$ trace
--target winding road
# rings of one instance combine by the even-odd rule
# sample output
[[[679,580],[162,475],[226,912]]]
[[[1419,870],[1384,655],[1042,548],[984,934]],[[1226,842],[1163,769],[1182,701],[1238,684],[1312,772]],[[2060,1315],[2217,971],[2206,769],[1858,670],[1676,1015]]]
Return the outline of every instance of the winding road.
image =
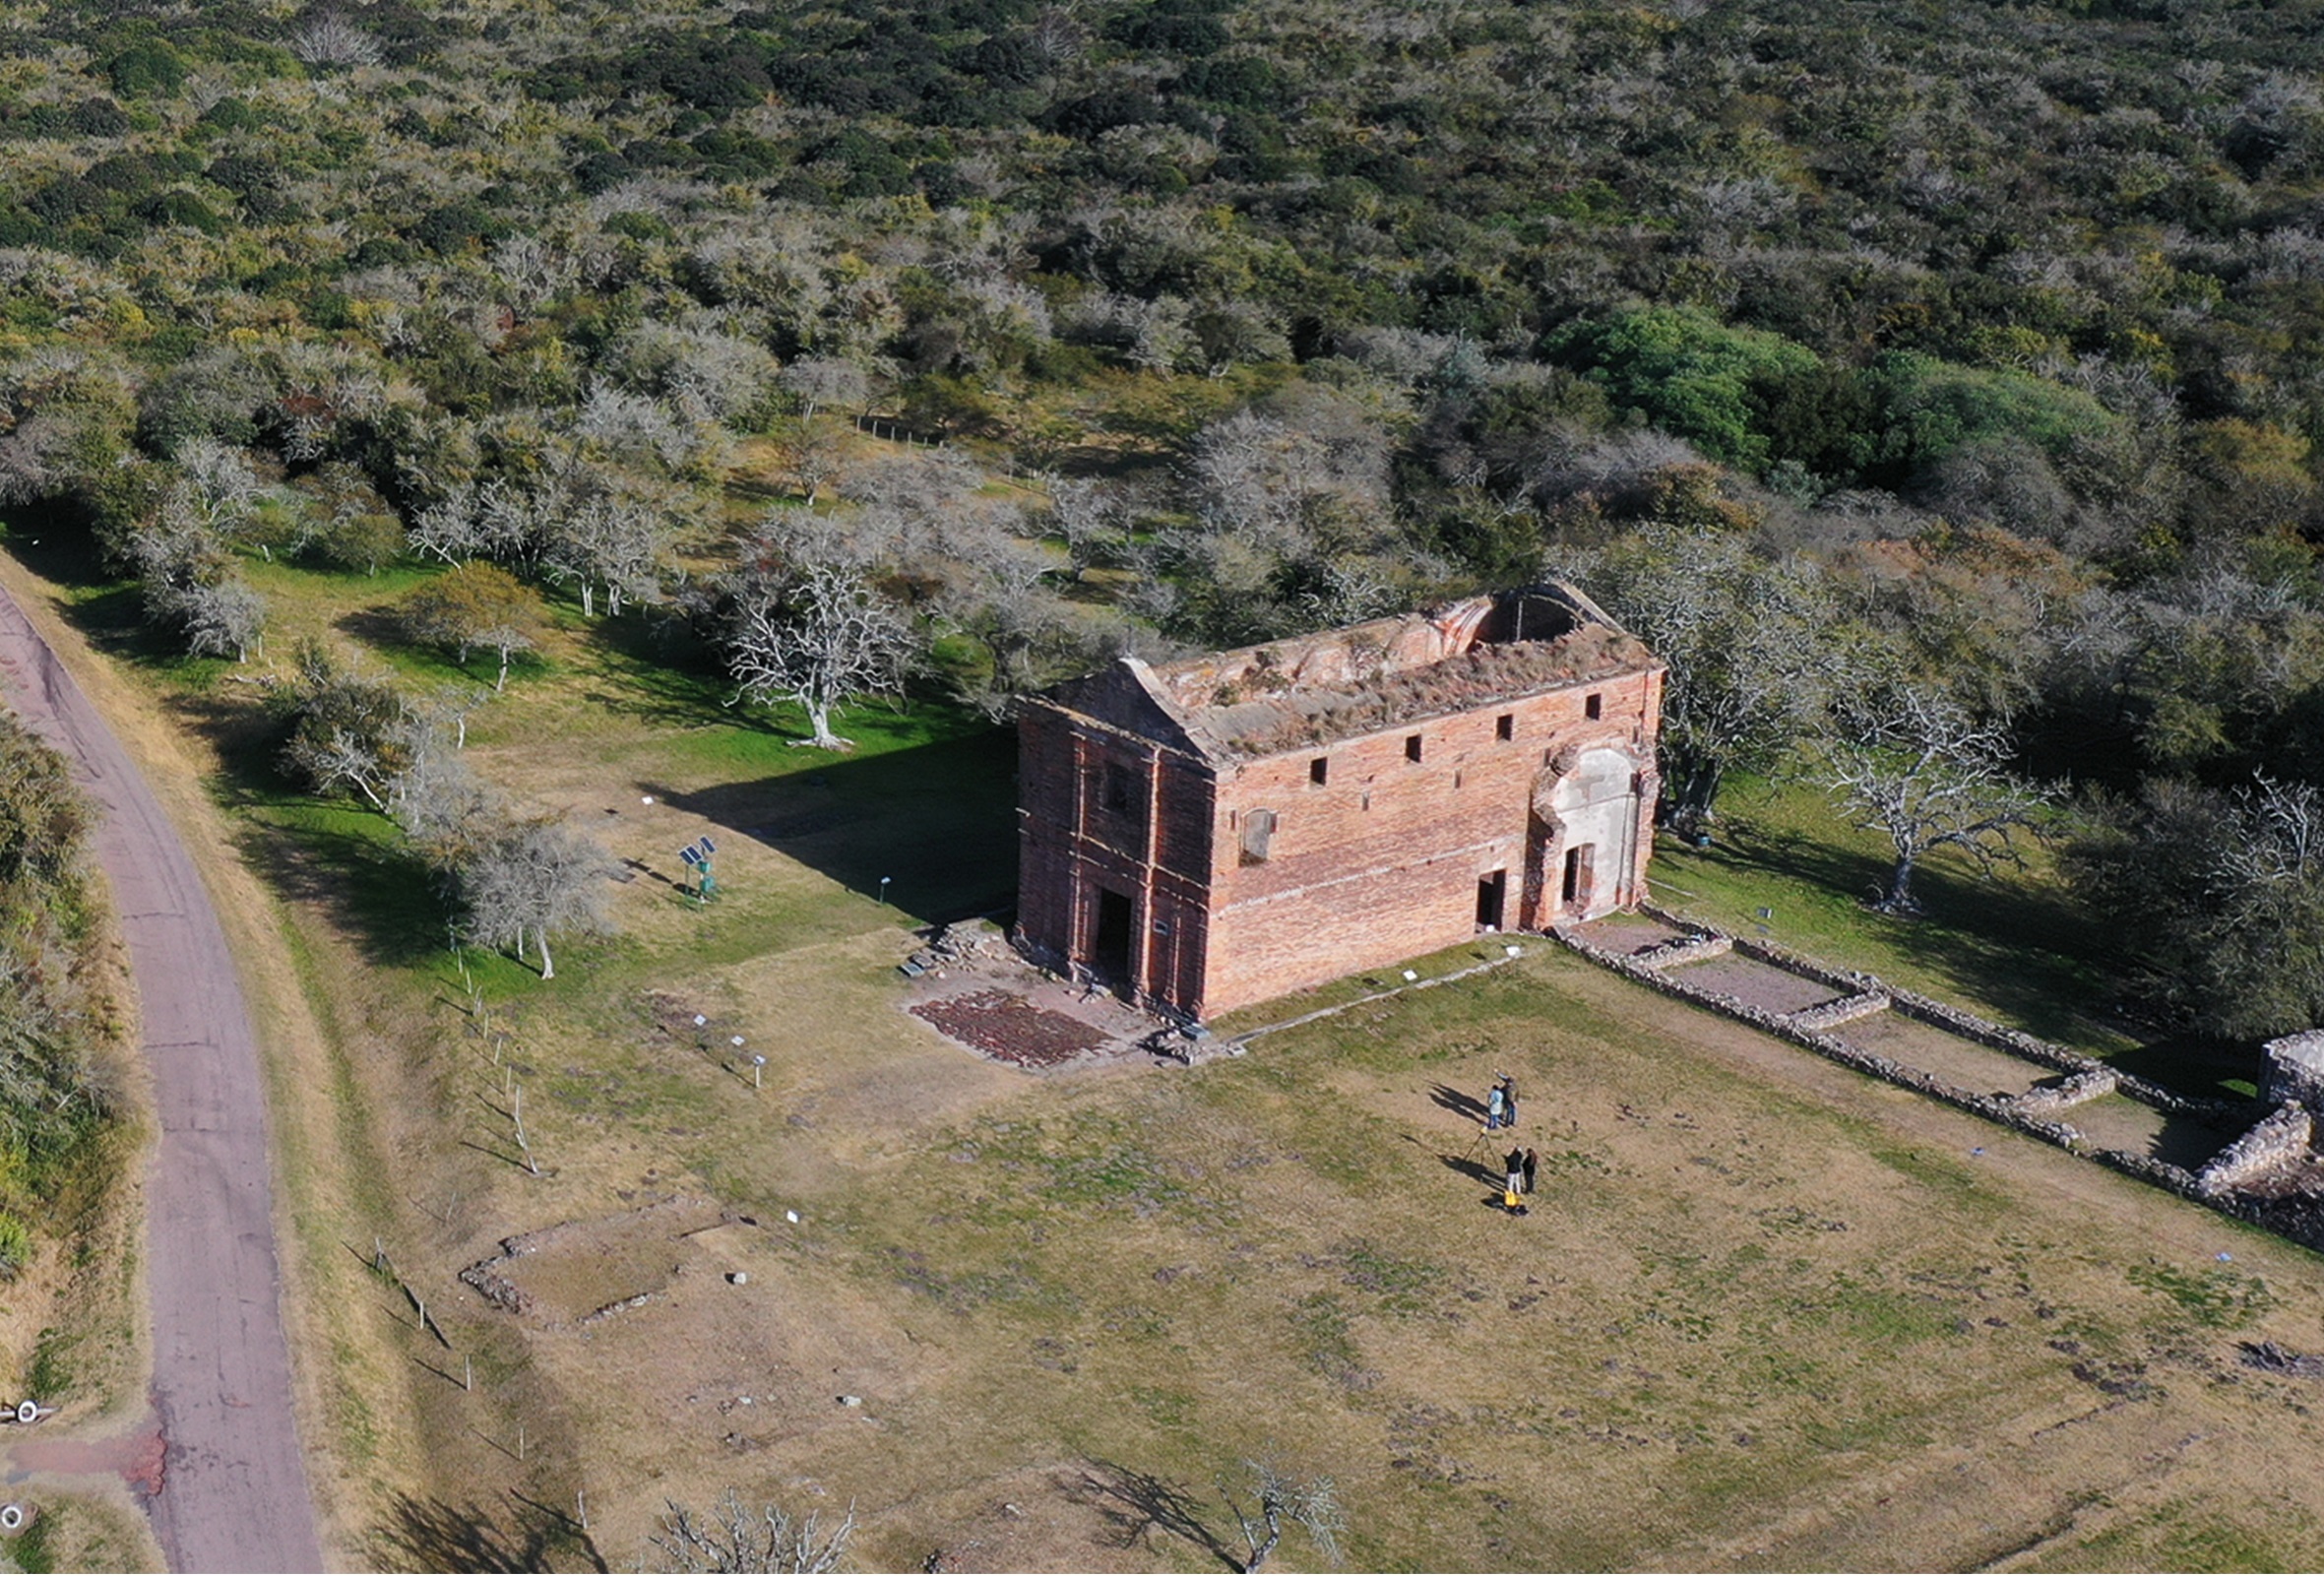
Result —
[[[314,1508],[297,1439],[274,1224],[267,1123],[258,1048],[224,933],[186,848],[110,730],[16,602],[0,589],[0,697],[72,762],[77,778],[104,812],[92,841],[112,890],[141,1001],[145,1055],[151,1067],[157,1133],[147,1181],[146,1249],[155,1350],[152,1400],[164,1445],[158,1488],[146,1503],[173,1570],[198,1572],[320,1571],[322,1558]]]

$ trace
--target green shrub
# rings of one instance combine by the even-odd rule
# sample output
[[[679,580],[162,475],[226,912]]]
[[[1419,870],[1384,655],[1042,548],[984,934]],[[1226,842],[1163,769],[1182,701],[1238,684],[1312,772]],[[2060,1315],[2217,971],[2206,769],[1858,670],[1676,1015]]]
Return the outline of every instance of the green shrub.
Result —
[[[34,1251],[31,1234],[24,1222],[12,1213],[0,1212],[0,1280],[13,1280],[30,1265]]]

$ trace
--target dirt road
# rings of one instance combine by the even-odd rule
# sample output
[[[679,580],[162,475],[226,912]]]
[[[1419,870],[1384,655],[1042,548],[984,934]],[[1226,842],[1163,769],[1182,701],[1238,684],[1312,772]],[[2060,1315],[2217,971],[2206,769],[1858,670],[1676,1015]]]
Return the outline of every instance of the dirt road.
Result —
[[[297,1442],[274,1231],[266,1114],[257,1046],[227,945],[204,886],[173,828],[102,721],[13,600],[0,590],[0,697],[73,762],[77,778],[104,809],[93,844],[113,890],[139,994],[158,1133],[148,1175],[146,1247],[155,1344],[153,1400],[165,1443],[160,1491],[148,1501],[158,1538],[177,1571],[314,1571],[323,1568],[315,1515]]]

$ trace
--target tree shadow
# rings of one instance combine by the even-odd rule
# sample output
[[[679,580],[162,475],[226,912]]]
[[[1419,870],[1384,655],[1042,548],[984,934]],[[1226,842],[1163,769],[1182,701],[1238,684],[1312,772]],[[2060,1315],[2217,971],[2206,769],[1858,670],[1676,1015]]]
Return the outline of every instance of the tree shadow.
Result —
[[[593,704],[647,722],[689,726],[711,724],[733,725],[740,719],[730,703],[735,687],[719,662],[717,653],[685,618],[655,608],[634,608],[589,621],[585,641],[590,654],[588,697]]]
[[[1915,874],[1915,889],[1925,912],[1916,919],[1866,914],[1865,924],[1877,926],[1886,941],[1931,972],[1974,980],[1997,1003],[2024,1018],[2032,1031],[2054,1036],[2086,1018],[2073,998],[2093,999],[2101,988],[2107,941],[2097,918],[2061,892],[2035,891],[2019,883],[1983,880],[1969,872],[1924,863]],[[1740,873],[1764,872],[1867,903],[1885,892],[1892,861],[1871,852],[1833,846],[1796,829],[1756,827],[1745,813],[1724,824],[1718,844],[1694,856]]]
[[[2163,1035],[2107,1059],[2110,1066],[2183,1093],[2204,1098],[2256,1099],[2263,1082],[2263,1059],[2256,1044],[2222,1040],[2194,1035]]]
[[[234,834],[238,855],[281,896],[328,912],[337,929],[356,940],[371,963],[406,967],[445,946],[446,910],[436,899],[436,879],[425,864],[393,843],[308,826],[294,831],[255,826]]]
[[[135,580],[125,579],[108,569],[89,528],[64,507],[33,507],[13,512],[5,539],[8,552],[28,569],[68,593],[51,600],[52,608],[100,652],[144,666],[184,660],[181,647],[146,622],[141,587]]]
[[[228,807],[257,814],[234,819],[232,835],[238,856],[280,896],[319,908],[376,963],[405,966],[445,945],[445,917],[433,873],[405,848],[387,819],[364,805],[314,796],[285,781],[275,764],[283,735],[281,724],[259,707],[228,696],[199,693],[170,695],[167,707],[182,724],[211,744],[221,767],[212,789]]]
[[[413,644],[406,633],[400,617],[393,603],[377,603],[345,612],[335,621],[333,627],[373,649],[392,649]]]
[[[393,1498],[385,1523],[374,1529],[372,1537],[382,1569],[418,1572],[449,1571],[499,1573],[523,1573],[549,1570],[560,1555],[577,1568],[602,1573],[609,1569],[590,1537],[570,1518],[511,1492],[506,1510],[496,1511],[475,1501],[457,1506],[441,1499],[399,1494]]]
[[[1014,795],[1015,739],[1008,731],[996,729],[885,753],[819,759],[809,769],[688,792],[641,782],[637,789],[777,850],[855,892],[882,899],[924,924],[1002,910],[1015,902],[1017,853]]]
[[[1094,1457],[1085,1459],[1078,1480],[1061,1473],[1057,1486],[1069,1501],[1094,1510],[1108,1527],[1113,1544],[1119,1548],[1152,1547],[1151,1535],[1159,1531],[1196,1545],[1233,1572],[1243,1570],[1244,1562],[1207,1526],[1204,1502],[1183,1486],[1149,1473]]]

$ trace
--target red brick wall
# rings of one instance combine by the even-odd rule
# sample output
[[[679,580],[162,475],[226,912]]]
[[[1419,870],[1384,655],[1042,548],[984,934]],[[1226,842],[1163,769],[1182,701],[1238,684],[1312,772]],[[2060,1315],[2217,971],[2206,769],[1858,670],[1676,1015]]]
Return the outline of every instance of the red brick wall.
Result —
[[[1090,964],[1096,956],[1101,896],[1107,889],[1130,898],[1130,984],[1141,999],[1178,1008],[1200,1001],[1208,924],[1207,898],[1213,788],[1204,765],[1042,702],[1030,702],[1020,716],[1020,935],[1035,951],[1061,964]]]
[[[1214,838],[1212,962],[1200,1011],[1211,1015],[1463,941],[1476,933],[1478,878],[1505,870],[1504,928],[1538,917],[1521,912],[1535,787],[1547,760],[1564,750],[1606,744],[1651,765],[1660,674],[1648,672],[1542,695],[1309,751],[1255,761],[1222,778]],[[1635,901],[1648,835],[1631,848],[1598,850],[1599,910]],[[1265,863],[1240,863],[1241,818],[1254,809],[1273,809],[1279,818]],[[1309,764],[1320,755],[1327,763],[1327,783],[1312,785]],[[1406,739],[1417,732],[1423,756],[1416,765],[1406,756]],[[1552,847],[1549,899],[1554,904],[1560,851]],[[1514,737],[1498,739],[1496,724],[1510,716]],[[1590,694],[1601,697],[1601,717],[1585,715]]]
[[[1558,920],[1561,849],[1544,837],[1533,802],[1546,763],[1585,748],[1613,747],[1647,768],[1647,794],[1629,847],[1596,849],[1596,911],[1635,902],[1651,842],[1652,761],[1662,674],[1652,671],[1530,698],[1332,745],[1225,767],[1215,782],[1208,766],[1038,700],[1021,712],[1020,930],[1027,943],[1060,962],[1090,963],[1097,941],[1100,893],[1107,888],[1131,897],[1131,979],[1140,997],[1201,1018],[1457,943],[1476,934],[1478,877],[1505,870],[1504,928]],[[1247,816],[1271,809],[1278,819],[1263,862],[1242,860]],[[1539,849],[1545,878],[1528,894],[1529,851]],[[1126,808],[1106,804],[1108,764]],[[1406,739],[1420,735],[1421,760],[1407,759]],[[1326,783],[1312,783],[1310,765],[1326,760]],[[1497,737],[1500,717],[1511,718],[1512,738]],[[1600,697],[1601,716],[1587,717],[1589,696]]]

